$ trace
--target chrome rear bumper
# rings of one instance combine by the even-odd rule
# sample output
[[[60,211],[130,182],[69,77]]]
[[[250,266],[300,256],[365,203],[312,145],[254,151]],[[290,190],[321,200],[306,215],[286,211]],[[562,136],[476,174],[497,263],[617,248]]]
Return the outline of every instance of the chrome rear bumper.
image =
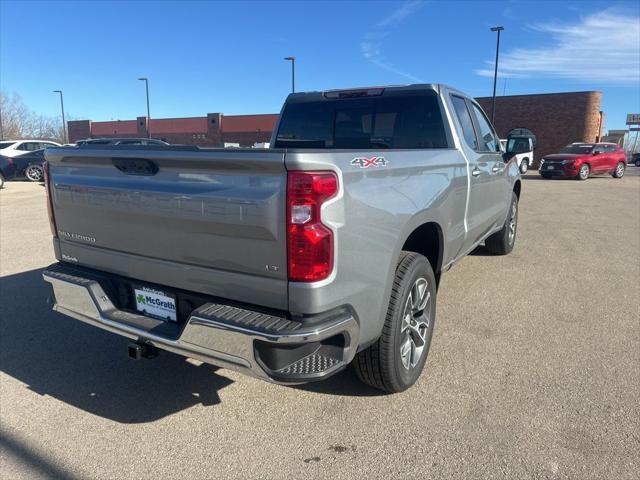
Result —
[[[302,383],[324,378],[344,368],[353,358],[357,350],[359,327],[354,317],[346,310],[342,309],[319,316],[298,321],[241,308],[212,303],[205,304],[191,311],[179,336],[172,338],[157,333],[164,322],[117,308],[99,281],[63,264],[55,264],[43,271],[43,279],[51,284],[55,301],[53,309],[58,312],[113,333],[174,353],[278,383]]]

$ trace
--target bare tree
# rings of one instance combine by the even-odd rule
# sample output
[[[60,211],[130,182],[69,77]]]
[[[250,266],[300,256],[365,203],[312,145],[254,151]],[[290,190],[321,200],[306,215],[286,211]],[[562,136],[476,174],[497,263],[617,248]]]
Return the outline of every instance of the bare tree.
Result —
[[[64,142],[64,132],[62,124],[58,117],[48,117],[38,114],[27,107],[23,102],[19,95],[14,94],[10,96],[4,92],[0,92],[0,123],[2,127],[1,135],[2,139],[22,139],[35,138],[53,140],[61,143]]]

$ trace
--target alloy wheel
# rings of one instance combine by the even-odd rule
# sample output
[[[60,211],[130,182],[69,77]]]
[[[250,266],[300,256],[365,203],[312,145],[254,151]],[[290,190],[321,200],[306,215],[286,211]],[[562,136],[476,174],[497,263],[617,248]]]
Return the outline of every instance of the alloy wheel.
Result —
[[[516,202],[513,202],[511,208],[508,230],[508,241],[510,245],[513,244],[515,238],[517,226],[517,206]]]
[[[416,366],[420,361],[425,351],[428,330],[431,323],[431,293],[428,287],[428,283],[426,279],[422,277],[417,279],[411,288],[403,313],[403,319],[401,329],[401,334],[400,353],[403,366],[408,370]]]
[[[39,182],[43,180],[44,176],[43,170],[40,166],[32,165],[27,167],[25,171],[25,175],[30,181],[35,182]]]
[[[588,165],[582,165],[579,171],[579,175],[581,179],[587,179],[589,175],[590,170]]]

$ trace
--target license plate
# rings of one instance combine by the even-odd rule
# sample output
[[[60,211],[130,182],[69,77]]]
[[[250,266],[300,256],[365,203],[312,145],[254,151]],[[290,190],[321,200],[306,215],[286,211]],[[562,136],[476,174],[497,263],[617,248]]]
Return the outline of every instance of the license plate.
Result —
[[[547,167],[548,170],[553,170],[554,168],[554,166],[552,165],[550,165],[548,166]]]
[[[145,315],[167,321],[177,322],[176,307],[176,301],[174,297],[166,294],[161,291],[146,287],[134,288],[134,292],[137,310]]]

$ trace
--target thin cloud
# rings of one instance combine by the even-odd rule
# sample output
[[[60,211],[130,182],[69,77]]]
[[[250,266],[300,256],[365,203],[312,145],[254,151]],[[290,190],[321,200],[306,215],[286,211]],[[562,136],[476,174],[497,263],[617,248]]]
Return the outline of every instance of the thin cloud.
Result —
[[[419,0],[410,0],[397,9],[388,17],[378,22],[376,26],[380,28],[384,28],[389,26],[393,26],[403,21],[407,17],[412,14],[416,11],[422,6],[423,2]]]
[[[398,69],[386,60],[386,58],[382,55],[379,43],[374,43],[366,41],[362,41],[360,45],[364,57],[373,64],[379,67],[417,83],[422,82],[421,79],[411,74]]]
[[[410,0],[402,5],[388,16],[376,24],[375,28],[367,33],[360,45],[361,51],[365,59],[376,66],[403,77],[413,82],[422,82],[421,79],[394,66],[385,56],[382,51],[382,40],[389,35],[392,30],[406,18],[417,11],[425,2],[417,0]]]
[[[582,19],[577,24],[562,24],[552,23],[532,25],[532,29],[547,35],[552,40],[550,45],[537,48],[516,48],[508,51],[499,59],[499,77],[551,77],[618,85],[636,84],[640,82],[640,17],[605,10]],[[493,76],[493,68],[475,70],[476,74],[482,76]],[[494,62],[485,62],[493,67]]]
[[[528,78],[529,75],[522,74],[502,71],[501,65],[497,73],[498,78]],[[493,78],[494,74],[494,69],[477,69],[473,72],[480,76]],[[486,62],[492,64],[493,66],[493,62]]]

